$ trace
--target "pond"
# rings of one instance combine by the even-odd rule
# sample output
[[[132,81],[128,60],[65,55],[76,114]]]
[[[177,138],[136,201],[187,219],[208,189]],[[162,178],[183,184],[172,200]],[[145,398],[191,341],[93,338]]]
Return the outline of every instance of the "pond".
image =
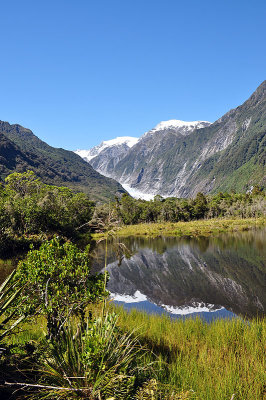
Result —
[[[108,286],[112,298],[115,304],[121,305],[127,309],[136,308],[150,313],[167,314],[175,318],[182,318],[200,316],[209,321],[216,318],[230,318],[236,316],[247,317],[264,316],[266,308],[266,260],[265,229],[235,233],[231,234],[227,233],[216,237],[184,238],[159,237],[155,238],[132,237],[108,242],[107,269],[110,275]],[[105,256],[105,242],[101,241],[94,250],[93,271],[103,271]]]

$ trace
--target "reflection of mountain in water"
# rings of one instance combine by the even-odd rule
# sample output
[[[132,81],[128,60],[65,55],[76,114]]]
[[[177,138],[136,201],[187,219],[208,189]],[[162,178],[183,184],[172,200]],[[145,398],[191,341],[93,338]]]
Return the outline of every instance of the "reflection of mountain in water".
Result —
[[[108,267],[110,277],[108,285],[108,289],[117,296],[126,296],[136,297],[136,292],[139,293],[151,302],[162,306],[171,313],[185,313],[208,310],[213,311],[223,307],[235,313],[250,316],[258,314],[264,314],[266,308],[265,289],[265,251],[263,247],[263,231],[228,234],[215,238],[206,239],[206,238],[183,240],[172,238],[162,238],[152,239],[134,238],[123,240],[124,244],[132,251],[133,255],[129,258],[124,258],[119,267],[117,261],[111,259],[113,250],[109,245],[110,253]],[[102,251],[101,247],[97,250],[100,255]]]

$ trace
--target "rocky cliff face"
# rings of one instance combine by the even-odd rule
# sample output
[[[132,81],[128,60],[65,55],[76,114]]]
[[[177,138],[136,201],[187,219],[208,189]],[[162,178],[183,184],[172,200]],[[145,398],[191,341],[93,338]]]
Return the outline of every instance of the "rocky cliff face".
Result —
[[[116,165],[121,159],[125,157],[130,148],[134,146],[138,141],[140,139],[133,137],[118,137],[112,140],[104,141],[99,145],[92,148],[88,150],[76,150],[75,153],[89,162],[94,169],[106,176],[111,176]]]
[[[118,153],[101,153],[90,160],[95,169],[104,174],[117,180],[129,190],[152,194],[159,194],[165,196],[190,197],[201,191],[205,193],[221,190],[231,190],[244,191],[254,184],[264,185],[266,114],[266,81],[264,81],[248,100],[242,105],[230,111],[217,121],[211,124],[205,121],[186,122],[177,120],[163,121],[153,129],[143,135],[135,145]]]
[[[167,196],[177,195],[177,188],[182,184],[182,180],[188,173],[189,169],[189,165],[186,166],[185,143],[192,133],[196,136],[201,135],[201,130],[210,125],[210,123],[201,121],[189,122],[174,120],[163,121],[154,128],[143,135],[137,144],[130,149],[125,157],[116,165],[111,176],[116,175],[116,179],[124,184],[128,185],[132,188],[144,193],[159,194]]]

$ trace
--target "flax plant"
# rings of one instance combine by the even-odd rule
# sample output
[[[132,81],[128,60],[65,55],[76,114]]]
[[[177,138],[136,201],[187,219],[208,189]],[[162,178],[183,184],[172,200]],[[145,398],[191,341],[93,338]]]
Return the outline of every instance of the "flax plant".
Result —
[[[13,330],[25,317],[25,315],[21,315],[19,316],[17,311],[17,307],[13,307],[18,300],[21,292],[24,286],[19,285],[14,278],[15,271],[13,271],[0,286],[0,345],[6,336],[10,335]]]
[[[67,399],[84,398],[92,400],[101,400],[111,398],[118,400],[132,400],[136,390],[152,371],[152,363],[145,363],[146,351],[140,344],[137,338],[131,333],[123,333],[117,329],[117,315],[108,313],[103,318],[101,317],[93,321],[88,320],[85,332],[83,330],[81,324],[76,325],[72,323],[64,327],[64,331],[60,341],[51,345],[47,355],[43,358],[41,367],[38,372],[42,379],[36,384],[21,384],[27,390],[26,399]]]

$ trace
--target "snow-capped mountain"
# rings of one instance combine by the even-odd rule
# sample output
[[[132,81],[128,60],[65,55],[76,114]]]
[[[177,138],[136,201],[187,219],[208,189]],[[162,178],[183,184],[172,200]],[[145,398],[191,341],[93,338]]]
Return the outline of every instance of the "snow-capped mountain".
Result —
[[[117,137],[117,138],[101,142],[100,144],[88,150],[84,150],[78,149],[74,152],[77,154],[88,162],[92,159],[97,156],[103,151],[111,147],[112,148],[119,148],[123,149],[126,148],[130,148],[137,143],[139,139],[134,137],[124,136],[126,137]]]
[[[242,192],[254,184],[265,186],[265,170],[263,162],[265,134],[266,112],[266,81],[264,81],[250,97],[247,101],[240,106],[230,111],[213,123],[202,121],[185,122],[176,120],[164,121],[160,123],[153,129],[144,134],[140,139],[115,166],[108,176],[113,178],[120,182],[130,194],[133,188],[136,193],[159,195],[166,197],[194,197],[198,192],[209,193],[215,191],[229,191],[233,189]]]
[[[120,162],[122,160],[126,158],[129,153],[134,154],[134,158],[138,158],[138,148],[140,148],[142,153],[152,153],[154,147],[160,143],[164,142],[165,138],[169,134],[174,134],[177,138],[186,136],[196,130],[209,126],[212,123],[205,121],[184,121],[172,119],[167,121],[162,121],[154,127],[154,128],[143,134],[141,138],[127,137],[118,137],[112,140],[104,141],[99,145],[87,150],[76,150],[75,152],[91,164],[95,170],[108,177],[114,177],[116,174],[116,167]],[[139,190],[131,186],[131,172],[134,176],[136,171],[132,170],[128,176],[123,175],[115,178],[121,182],[126,190],[134,197],[148,200],[154,197],[157,193],[157,189],[150,188],[150,191],[144,190],[146,191]]]
[[[126,136],[104,141],[97,146],[87,150],[78,149],[74,152],[90,163],[95,170],[108,177],[112,177],[116,166],[121,160],[125,158],[128,153],[137,143],[141,142],[141,143],[154,135],[158,133],[160,135],[155,140],[163,140],[164,135],[171,132],[179,136],[185,136],[193,131],[210,125],[210,122],[204,121],[192,121],[190,122],[172,119],[174,120],[162,121],[154,127],[154,128],[143,134],[142,138],[130,137]],[[131,188],[130,182],[124,181],[125,187],[133,197],[141,197],[147,199],[153,198],[156,192],[151,190],[150,193],[143,193],[135,189]]]
[[[184,136],[188,134],[193,130],[203,128],[210,125],[211,123],[207,121],[186,121],[171,119],[173,120],[162,121],[158,124],[152,129],[144,134],[144,136],[149,135],[150,135],[156,132],[167,131],[171,130],[174,131],[179,131],[177,132]]]
[[[112,141],[104,142],[99,146],[89,151],[89,161],[93,168],[99,172],[118,181],[134,197],[150,198],[157,194],[162,196],[193,197],[198,192],[209,193],[213,191],[226,191],[230,190],[245,191],[254,184],[265,186],[263,163],[266,113],[266,81],[264,81],[244,104],[230,111],[213,123],[205,121],[188,121],[173,120],[163,121],[137,139],[129,146],[126,141],[121,142],[121,138],[113,139],[117,144]],[[86,153],[76,152],[79,154],[86,159]],[[243,181],[243,172],[246,177]]]

